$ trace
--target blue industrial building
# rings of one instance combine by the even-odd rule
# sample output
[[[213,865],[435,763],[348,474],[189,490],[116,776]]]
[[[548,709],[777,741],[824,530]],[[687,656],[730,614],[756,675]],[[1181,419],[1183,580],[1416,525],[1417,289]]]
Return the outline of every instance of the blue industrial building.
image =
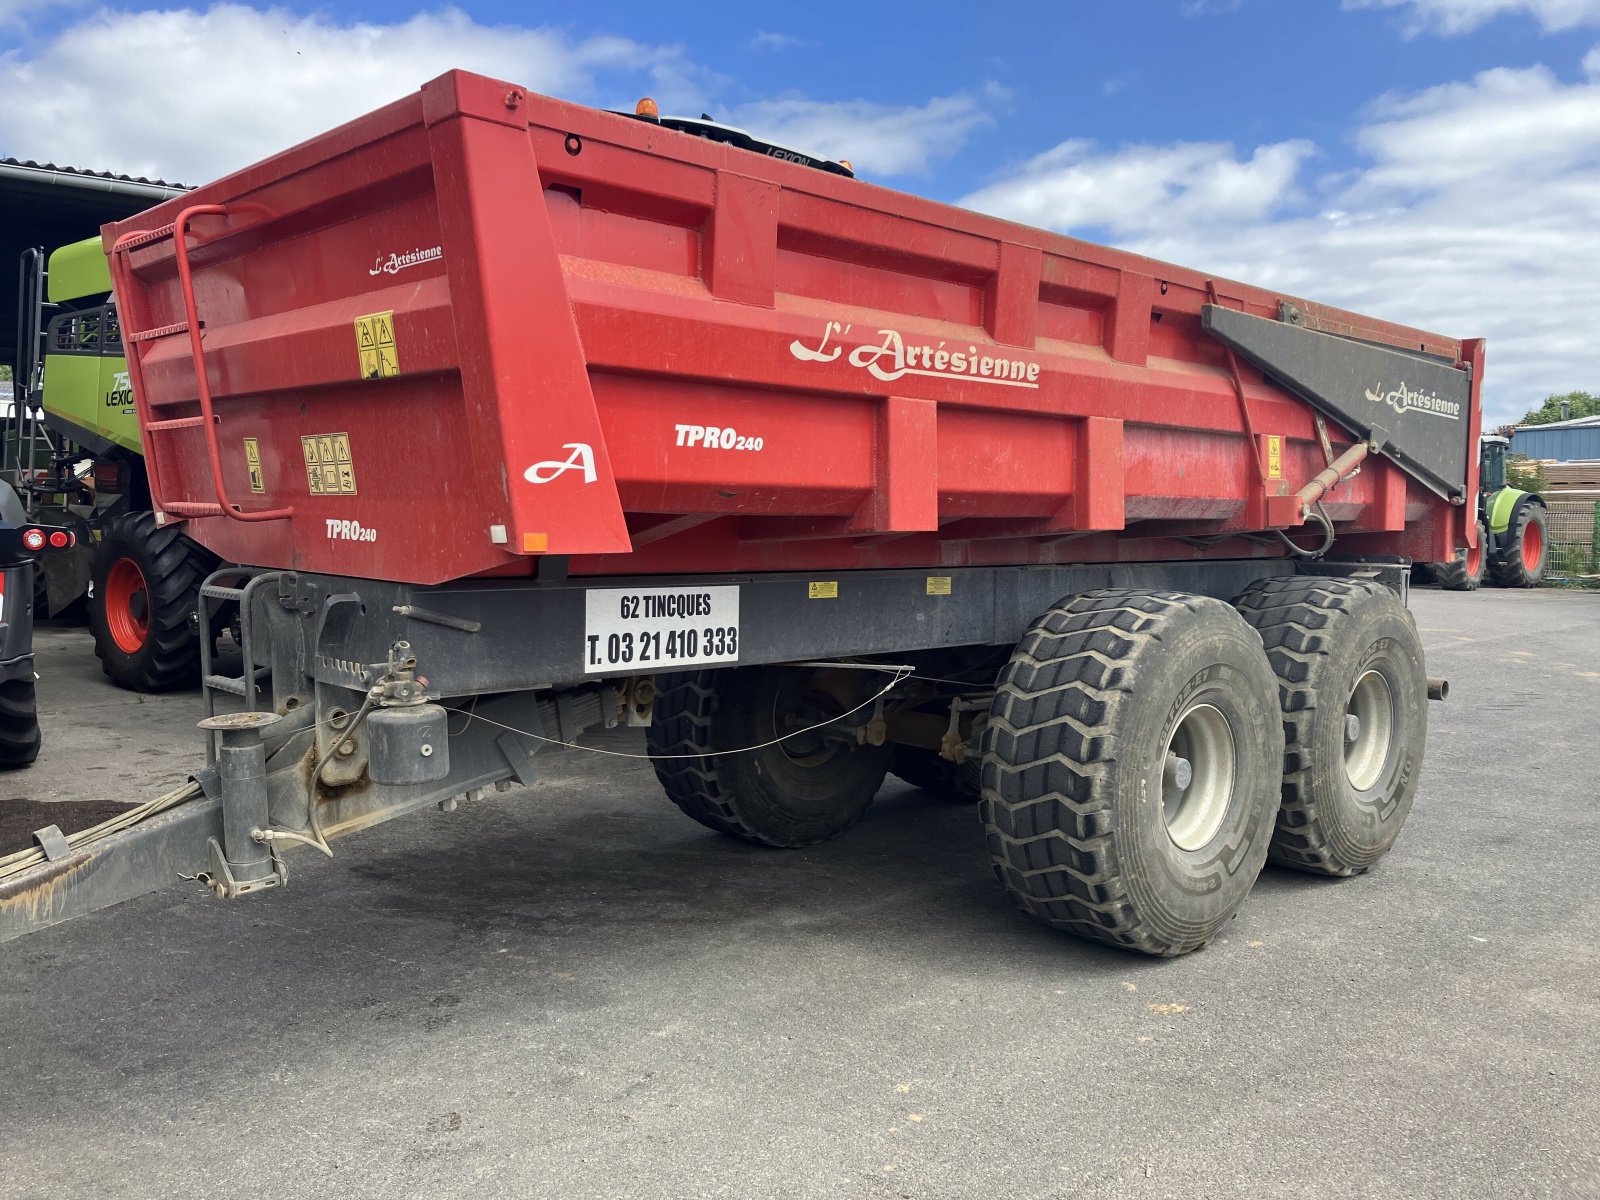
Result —
[[[1600,461],[1600,416],[1592,416],[1541,425],[1518,426],[1512,436],[1511,454],[1536,460],[1571,461]]]

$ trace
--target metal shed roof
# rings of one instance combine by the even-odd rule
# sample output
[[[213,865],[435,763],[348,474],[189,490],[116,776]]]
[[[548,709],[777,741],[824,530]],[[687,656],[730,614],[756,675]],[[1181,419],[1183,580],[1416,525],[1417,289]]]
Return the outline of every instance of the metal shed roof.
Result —
[[[39,161],[0,157],[0,363],[13,364],[16,357],[18,261],[24,248],[36,246],[48,251],[96,234],[107,221],[123,219],[187,190],[183,184]]]
[[[1566,420],[1533,425],[1520,425],[1516,427],[1519,432],[1528,430],[1600,427],[1600,414],[1583,417],[1573,418]]]

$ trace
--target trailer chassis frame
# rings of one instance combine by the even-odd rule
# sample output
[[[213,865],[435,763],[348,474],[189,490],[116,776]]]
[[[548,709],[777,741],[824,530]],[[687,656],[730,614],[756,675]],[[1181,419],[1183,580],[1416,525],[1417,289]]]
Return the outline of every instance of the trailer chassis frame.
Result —
[[[1408,595],[1409,562],[1399,558],[1308,560],[1265,558],[1154,563],[842,572],[824,579],[812,574],[469,581],[434,587],[282,571],[223,570],[205,584],[207,603],[241,600],[242,675],[217,676],[207,657],[207,766],[194,774],[203,794],[139,824],[0,883],[0,942],[151,891],[182,878],[197,879],[228,900],[288,882],[282,845],[349,834],[410,810],[536,782],[536,755],[598,726],[648,725],[653,679],[634,670],[583,672],[585,596],[593,589],[736,586],[741,590],[740,654],[734,668],[823,659],[871,660],[960,647],[1014,645],[1035,618],[1062,597],[1104,587],[1185,591],[1229,600],[1258,579],[1295,574],[1365,576]],[[245,710],[234,718],[214,715],[224,693]],[[385,713],[383,730],[366,715]]]

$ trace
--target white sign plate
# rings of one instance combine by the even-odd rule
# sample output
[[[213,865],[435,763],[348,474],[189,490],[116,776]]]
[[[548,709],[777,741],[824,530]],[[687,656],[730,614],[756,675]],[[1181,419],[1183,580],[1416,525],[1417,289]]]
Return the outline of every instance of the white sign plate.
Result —
[[[585,673],[636,671],[642,674],[738,660],[739,630],[739,586],[712,586],[693,588],[682,587],[590,590],[586,595],[586,624],[583,657]]]

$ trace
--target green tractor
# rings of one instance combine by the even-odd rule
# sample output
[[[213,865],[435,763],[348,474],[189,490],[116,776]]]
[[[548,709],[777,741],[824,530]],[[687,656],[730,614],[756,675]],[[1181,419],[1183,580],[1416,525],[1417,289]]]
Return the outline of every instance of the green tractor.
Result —
[[[1548,559],[1547,504],[1542,496],[1510,487],[1507,482],[1509,439],[1494,434],[1481,437],[1480,484],[1478,502],[1478,546],[1463,550],[1449,563],[1432,564],[1427,568],[1440,586],[1450,590],[1476,590],[1486,574],[1499,586],[1529,588],[1541,584]]]
[[[44,561],[39,599],[52,616],[84,604],[103,670],[118,685],[147,693],[191,686],[199,681],[198,588],[217,560],[174,528],[158,526],[151,508],[140,433],[111,285],[108,262],[98,237],[56,249],[45,268],[39,250],[23,254],[24,294],[33,277],[32,305],[25,305],[12,440],[6,463],[32,520],[62,525],[75,531],[78,550]]]

